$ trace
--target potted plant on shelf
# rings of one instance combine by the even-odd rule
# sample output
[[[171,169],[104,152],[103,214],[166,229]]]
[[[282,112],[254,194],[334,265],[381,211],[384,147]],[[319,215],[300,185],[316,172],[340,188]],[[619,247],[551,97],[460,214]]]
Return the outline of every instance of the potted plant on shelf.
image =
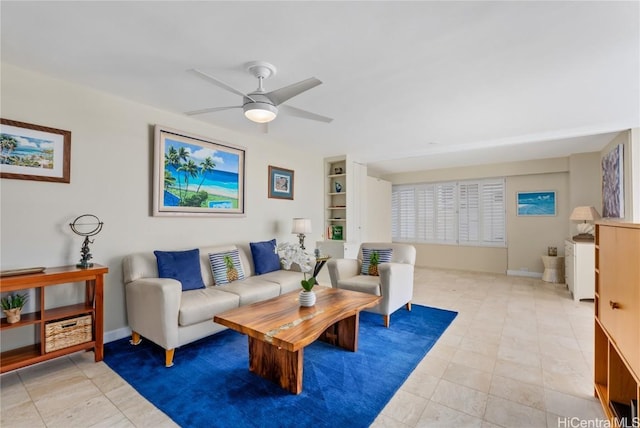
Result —
[[[0,299],[0,303],[4,312],[7,317],[7,322],[10,324],[16,323],[20,321],[21,311],[28,299],[28,294],[14,294],[3,297]]]

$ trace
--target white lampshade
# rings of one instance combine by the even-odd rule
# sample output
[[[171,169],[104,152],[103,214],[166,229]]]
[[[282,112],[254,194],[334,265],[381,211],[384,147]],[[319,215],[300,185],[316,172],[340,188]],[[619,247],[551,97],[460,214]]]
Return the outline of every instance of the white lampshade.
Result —
[[[245,116],[250,120],[257,123],[267,123],[271,121],[276,117],[278,110],[275,106],[267,103],[258,102],[246,103],[243,108]]]
[[[293,218],[292,229],[291,233],[298,234],[308,234],[312,232],[311,224],[311,220],[306,218]]]
[[[569,220],[576,221],[594,221],[600,219],[601,217],[595,208],[591,206],[579,206],[579,207],[574,208]]]
[[[592,241],[594,229],[593,221],[600,219],[601,217],[595,208],[590,206],[580,206],[575,208],[574,209],[569,220],[581,222],[577,226],[578,234],[572,238],[577,241]]]

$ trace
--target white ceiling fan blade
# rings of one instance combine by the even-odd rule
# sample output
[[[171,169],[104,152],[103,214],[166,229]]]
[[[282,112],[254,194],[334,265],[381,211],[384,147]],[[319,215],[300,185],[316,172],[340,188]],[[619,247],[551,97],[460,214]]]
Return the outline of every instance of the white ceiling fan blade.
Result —
[[[269,92],[265,94],[276,106],[301,93],[321,84],[323,83],[318,79],[314,77],[289,85],[273,91]]]
[[[328,117],[313,113],[294,107],[287,105],[283,105],[279,107],[280,111],[284,112],[289,115],[302,118],[328,123],[332,122],[333,119]]]
[[[246,94],[239,90],[234,88],[218,79],[200,70],[196,69],[192,69],[188,71],[193,72],[200,77],[214,84],[219,87],[236,94],[247,98],[255,102],[255,100]]]
[[[190,116],[219,111],[238,108],[242,108],[242,106],[228,106],[226,107],[220,107],[208,108],[197,110],[186,112],[185,114]]]

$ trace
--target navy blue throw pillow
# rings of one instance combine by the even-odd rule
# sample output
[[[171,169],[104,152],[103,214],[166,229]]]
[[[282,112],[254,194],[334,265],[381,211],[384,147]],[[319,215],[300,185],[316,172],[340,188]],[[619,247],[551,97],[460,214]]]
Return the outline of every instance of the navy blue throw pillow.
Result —
[[[276,249],[276,240],[274,239],[268,241],[258,242],[250,244],[256,275],[259,275],[278,270],[280,270],[280,261]]]
[[[171,278],[180,281],[182,285],[182,291],[205,288],[202,278],[201,273],[198,248],[193,250],[168,252],[162,251],[154,251],[157,261],[159,278]]]

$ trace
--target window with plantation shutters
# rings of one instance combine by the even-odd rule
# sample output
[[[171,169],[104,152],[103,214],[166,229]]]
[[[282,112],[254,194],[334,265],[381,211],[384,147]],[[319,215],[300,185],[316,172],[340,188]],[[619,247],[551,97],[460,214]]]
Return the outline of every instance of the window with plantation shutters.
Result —
[[[392,193],[392,236],[394,240],[403,241],[485,246],[502,246],[506,244],[505,233],[505,179],[500,179],[436,183],[428,183],[394,186]]]
[[[506,244],[506,229],[505,183],[503,179],[499,181],[489,182],[483,183],[482,192],[482,208],[483,220],[481,225],[483,241],[487,244],[502,245]]]
[[[456,187],[455,183],[444,183],[435,185],[436,197],[436,203],[434,208],[436,220],[435,235],[435,242],[450,243],[455,243],[457,234],[456,228],[457,218],[456,212],[457,208]]]
[[[479,188],[479,183],[460,183],[458,187],[459,201],[459,214],[458,233],[459,241],[462,243],[477,242],[479,237],[479,230],[480,212],[479,207],[480,203]]]
[[[409,240],[414,239],[416,226],[415,192],[413,188],[407,188],[405,189],[397,189],[392,192],[392,236],[397,237],[398,240]]]

